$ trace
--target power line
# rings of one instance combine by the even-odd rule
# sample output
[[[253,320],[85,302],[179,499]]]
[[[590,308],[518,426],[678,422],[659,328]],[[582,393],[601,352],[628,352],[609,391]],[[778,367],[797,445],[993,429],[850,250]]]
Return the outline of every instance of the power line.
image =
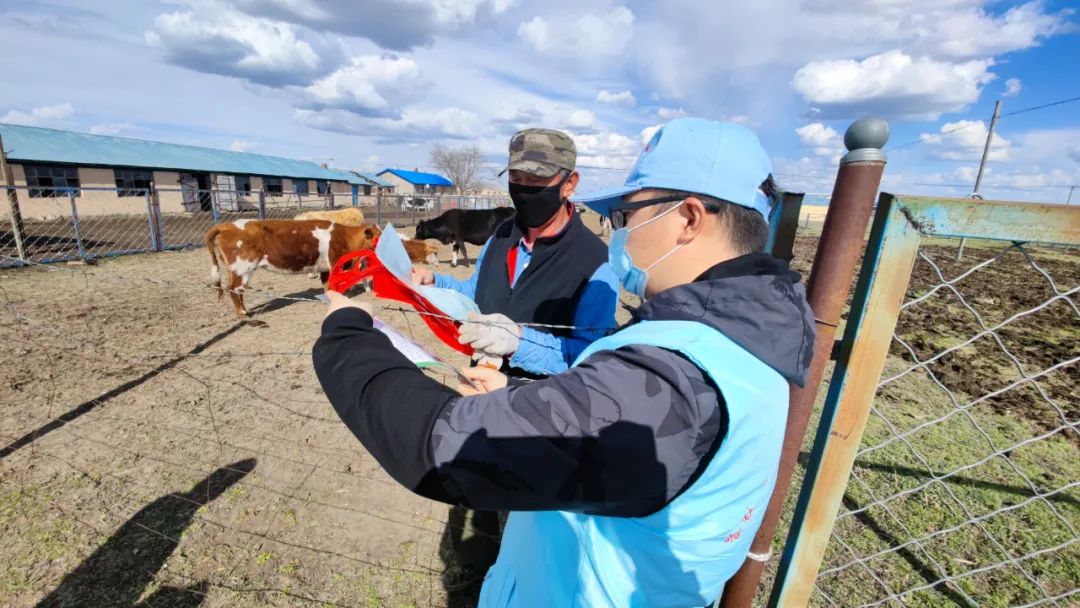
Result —
[[[978,125],[978,122],[973,122],[942,132],[935,134],[929,134],[901,145],[886,148],[887,151],[896,151],[917,145],[933,139],[937,139]],[[1009,117],[1052,107],[1080,101],[1080,96],[1076,96],[1069,98],[1063,99],[1025,108],[1002,114],[1001,118]]]

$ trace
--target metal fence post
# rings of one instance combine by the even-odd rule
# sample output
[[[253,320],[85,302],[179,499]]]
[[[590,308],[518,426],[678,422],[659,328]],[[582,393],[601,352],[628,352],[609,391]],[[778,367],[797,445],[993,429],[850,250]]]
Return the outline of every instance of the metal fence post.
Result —
[[[265,219],[266,215],[266,211],[265,190],[260,189],[258,193],[258,218],[261,220]]]
[[[376,193],[376,225],[381,228],[382,226],[381,216],[382,204],[382,192],[379,188]]]
[[[145,192],[147,218],[151,247],[151,251],[160,251],[157,235],[155,228],[154,213],[153,211],[151,189],[147,189]]]
[[[73,232],[76,242],[78,255],[81,259],[86,260],[86,254],[83,243],[81,238],[79,222],[75,201],[75,193],[74,189],[67,189],[67,196],[69,201],[72,218],[72,224]]]
[[[6,153],[3,147],[2,137],[0,137],[0,172],[4,177],[9,208],[9,218],[11,223],[13,236],[19,259],[26,260],[26,254],[24,240],[24,226],[14,181],[12,169],[6,160]]]
[[[156,251],[163,251],[166,247],[162,218],[161,218],[159,194],[157,190],[155,182],[150,182],[150,193],[152,224],[152,228],[156,235],[155,244],[156,242]]]
[[[327,201],[328,209],[332,210],[335,209],[335,202],[334,193],[328,190],[327,195]]]
[[[885,164],[885,156],[881,149],[888,139],[889,127],[884,120],[860,119],[848,128],[844,139],[848,152],[841,161],[813,266],[807,285],[807,296],[815,317],[817,330],[812,361],[804,387],[791,387],[787,424],[776,485],[761,525],[751,547],[750,555],[736,574],[726,585],[720,605],[726,608],[749,608],[756,594],[765,564],[770,555],[773,538],[779,521],[813,405],[826,367],[831,357],[835,335],[851,286]]]
[[[219,212],[217,202],[217,198],[212,190],[210,193],[211,210],[214,224],[218,223],[219,219]]]

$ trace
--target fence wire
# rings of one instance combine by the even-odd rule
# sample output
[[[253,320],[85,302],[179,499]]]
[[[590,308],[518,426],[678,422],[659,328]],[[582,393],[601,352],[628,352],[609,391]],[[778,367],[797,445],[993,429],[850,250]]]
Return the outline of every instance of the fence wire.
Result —
[[[1003,248],[984,244],[968,252],[967,263],[955,261],[955,241],[935,240],[921,248],[862,442],[816,585],[813,603],[824,606],[1075,606],[1080,594],[1080,280],[1080,257],[1072,250],[1053,250],[1016,243]]]
[[[305,212],[359,207],[368,223],[410,226],[450,209],[486,209],[511,205],[507,196],[452,195],[439,193],[354,195],[340,192],[310,193],[199,189],[160,187],[140,189],[84,186],[80,188],[4,186],[5,194],[14,194],[21,211],[21,224],[5,214],[0,220],[0,268],[39,263],[50,263],[95,259],[139,253],[204,247],[206,231],[215,223],[249,219],[286,220]]]
[[[317,290],[302,276],[258,275],[253,320],[239,323],[206,286],[203,251],[136,256],[94,267],[31,263],[33,269],[0,273],[0,366],[4,371],[0,385],[0,523],[11,536],[0,553],[10,563],[0,574],[0,604],[73,603],[107,605],[168,605],[168,593],[238,605],[470,605],[481,581],[458,568],[450,548],[451,539],[463,535],[471,545],[491,538],[442,505],[418,498],[389,478],[335,417],[311,374],[311,349],[325,306],[309,295]],[[417,316],[390,306],[380,317],[421,341],[430,333]],[[456,385],[454,378],[428,371],[440,381]],[[64,576],[40,576],[46,570]]]

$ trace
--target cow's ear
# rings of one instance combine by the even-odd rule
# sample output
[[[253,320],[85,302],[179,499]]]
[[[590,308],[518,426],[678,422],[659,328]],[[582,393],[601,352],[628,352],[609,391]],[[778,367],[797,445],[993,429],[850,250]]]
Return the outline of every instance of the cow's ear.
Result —
[[[366,228],[365,231],[365,236],[367,239],[371,239],[375,237],[373,230],[370,228]]]

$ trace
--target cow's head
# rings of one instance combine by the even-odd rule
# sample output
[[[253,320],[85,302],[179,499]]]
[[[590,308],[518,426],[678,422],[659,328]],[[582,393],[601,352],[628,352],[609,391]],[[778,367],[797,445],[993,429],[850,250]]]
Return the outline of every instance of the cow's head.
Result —
[[[369,225],[357,226],[349,232],[348,243],[348,250],[353,251],[363,249],[373,249],[376,241],[381,232],[377,227]],[[337,228],[342,228],[342,225]]]

